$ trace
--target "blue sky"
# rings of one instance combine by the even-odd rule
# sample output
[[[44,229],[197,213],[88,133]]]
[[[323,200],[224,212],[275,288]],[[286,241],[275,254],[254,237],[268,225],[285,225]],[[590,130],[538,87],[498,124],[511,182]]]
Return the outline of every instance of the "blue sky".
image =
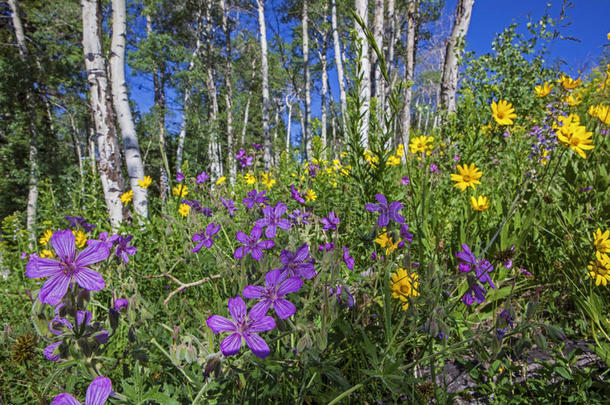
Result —
[[[597,58],[601,55],[603,47],[610,44],[606,36],[610,29],[610,0],[573,0],[573,7],[567,8],[567,17],[561,24],[560,32],[565,36],[573,37],[581,41],[557,40],[550,47],[549,63],[561,58],[566,62],[562,64],[562,70],[575,76],[581,71],[587,71],[596,66]],[[470,27],[466,40],[466,49],[474,51],[478,55],[491,51],[491,44],[496,34],[512,23],[526,24],[529,15],[535,21],[547,11],[547,4],[551,3],[550,14],[554,19],[558,18],[563,1],[527,0],[510,0],[509,2],[496,0],[475,0]],[[140,113],[148,112],[153,104],[153,87],[150,75],[129,75],[129,67],[127,80],[130,87],[131,97],[135,102]],[[167,119],[170,133],[178,130],[181,117],[181,100],[172,89],[167,89],[167,97],[169,112]],[[332,94],[338,102],[339,92],[336,71],[332,68],[329,72]],[[320,97],[316,94],[312,94],[312,113],[315,118],[320,116]],[[451,16],[457,0],[447,0],[445,14]],[[271,38],[273,34],[268,24],[276,24],[273,15],[267,15],[267,38]],[[300,134],[300,125],[293,120],[292,134]],[[271,14],[270,6],[279,0],[268,1],[267,12]],[[333,55],[329,53],[329,61],[335,60]],[[256,26],[250,29],[257,30]]]

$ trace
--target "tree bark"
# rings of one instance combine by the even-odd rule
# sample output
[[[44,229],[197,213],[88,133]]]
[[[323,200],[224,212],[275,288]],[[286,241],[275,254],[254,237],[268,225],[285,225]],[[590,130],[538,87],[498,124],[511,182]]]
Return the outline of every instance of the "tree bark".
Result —
[[[412,87],[414,78],[415,46],[415,36],[416,36],[418,20],[417,15],[417,5],[415,0],[411,0],[407,7],[407,33],[404,78],[405,78],[406,85],[404,98],[402,124],[402,140],[405,150],[408,150],[408,146],[410,137],[411,115],[412,93]]]
[[[261,55],[262,92],[263,105],[262,112],[264,151],[263,161],[266,172],[270,169],[271,159],[271,143],[269,125],[269,107],[270,102],[268,74],[268,64],[266,30],[264,4],[264,0],[257,0],[258,12],[258,19],[260,35]]]
[[[343,65],[342,60],[342,55],[338,29],[336,5],[336,0],[331,0],[331,22],[333,37],[335,60],[339,85],[340,96],[342,127],[343,134],[347,135],[346,125],[347,103],[347,99],[344,81]]]
[[[211,2],[207,2],[205,12],[205,17],[206,21],[205,25],[206,47],[207,49],[206,86],[208,94],[208,101],[211,101],[211,108],[208,108],[209,114],[209,123],[208,156],[210,160],[211,179],[216,180],[223,175],[223,171],[220,148],[218,140],[218,120],[219,110],[217,96],[217,92],[212,64],[213,58],[212,50],[211,15]]]
[[[382,55],[384,51],[384,19],[385,15],[384,4],[384,0],[375,0],[374,11],[373,33],[375,41]],[[379,60],[376,52],[372,51],[371,54],[374,84],[374,86],[371,92],[371,96],[377,98],[378,106],[377,111],[383,111],[383,77],[379,65]]]
[[[304,0],[302,10],[302,48],[304,68],[305,106],[305,125],[303,139],[305,143],[306,159],[310,159],[312,155],[311,124],[311,92],[310,77],[309,54],[309,41],[307,0]]]
[[[328,153],[326,153],[327,145],[327,110],[328,88],[327,59],[327,51],[326,38],[323,38],[322,50],[319,55],[322,67],[322,77],[321,82],[322,86],[321,91],[321,139],[323,150],[322,155],[325,160]]]
[[[231,28],[228,21],[228,15],[230,3],[231,0],[228,0],[228,5],[225,0],[220,0],[220,4],[222,11],[222,29],[225,34],[226,50],[225,79],[225,89],[226,121],[228,158],[227,162],[229,166],[229,181],[232,186],[234,184],[236,176],[236,162],[233,157],[235,153],[234,142],[233,117],[233,102],[232,79],[232,55],[231,32]]]
[[[98,142],[99,170],[104,195],[109,214],[109,218],[112,229],[116,230],[122,221],[123,217],[122,208],[120,197],[123,191],[123,179],[121,173],[120,148],[118,142],[116,130],[114,123],[114,113],[110,99],[105,59],[102,52],[101,39],[101,11],[97,0],[81,0],[83,29],[83,46],[86,70],[90,93],[90,101],[94,116],[95,130]]]
[[[361,145],[365,148],[369,148],[369,139],[368,139],[370,111],[369,112],[371,90],[370,92],[370,73],[369,48],[365,33],[360,24],[356,23],[355,27],[361,51],[359,77],[360,75],[359,97],[361,102],[359,112],[359,135]],[[356,13],[360,19],[364,22],[365,26],[368,25],[368,0],[356,0]]]
[[[454,26],[451,34],[447,42],[444,60],[440,94],[441,98],[441,105],[447,114],[456,111],[456,94],[458,82],[458,62],[461,51],[463,47],[463,41],[468,31],[474,3],[474,0],[458,0],[454,14],[455,18]]]
[[[291,129],[292,107],[292,103],[289,99],[289,96],[286,96],[286,104],[288,111],[287,123],[286,136],[286,153],[288,154],[290,151],[290,145]]]
[[[112,0],[112,32],[110,66],[112,95],[124,148],[124,154],[130,185],[133,192],[133,201],[135,212],[140,216],[140,220],[148,216],[147,190],[139,186],[138,181],[144,179],[144,169],[137,135],[128,98],[124,67],[125,63],[126,19],[126,9],[125,0]]]

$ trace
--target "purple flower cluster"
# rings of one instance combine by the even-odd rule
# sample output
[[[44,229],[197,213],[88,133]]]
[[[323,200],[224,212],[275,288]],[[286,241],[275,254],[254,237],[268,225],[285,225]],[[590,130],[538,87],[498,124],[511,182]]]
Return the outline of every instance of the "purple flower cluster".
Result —
[[[261,191],[260,194],[257,190],[253,190],[247,193],[247,197],[243,199],[243,203],[246,207],[247,211],[248,210],[252,209],[255,205],[258,206],[262,204],[267,206],[268,197],[265,196],[266,190]]]
[[[293,225],[305,225],[309,223],[308,218],[309,220],[310,212],[306,210],[303,210],[295,209],[292,213],[288,215],[289,220],[290,220]]]
[[[331,211],[328,216],[329,217],[322,218],[321,223],[322,221],[323,227],[323,231],[334,230],[336,230],[338,225],[340,222],[339,216],[338,218],[335,213]]]
[[[178,171],[176,176],[176,180],[179,184],[180,183],[185,180],[185,178],[184,174],[180,171]]]
[[[262,250],[271,249],[276,244],[271,240],[263,240],[259,242],[259,240],[262,235],[262,229],[256,226],[252,228],[249,238],[244,232],[237,232],[236,239],[244,245],[237,248],[234,252],[234,258],[239,259],[245,257],[249,252],[253,259],[257,261],[261,260],[263,256]]]
[[[246,151],[243,149],[241,149],[235,157],[238,162],[242,168],[252,166],[254,157],[251,155],[246,156]]]
[[[345,246],[343,246],[343,260],[346,265],[350,270],[354,270],[354,266],[355,262],[354,258],[350,255],[349,248]]]
[[[209,249],[213,244],[214,239],[218,236],[215,235],[220,231],[221,225],[217,225],[213,223],[208,224],[204,232],[197,234],[193,235],[192,240],[194,242],[199,242],[192,250],[193,254],[198,251],[204,246]]]
[[[291,225],[289,220],[281,217],[285,214],[287,209],[286,205],[280,202],[278,202],[275,207],[267,206],[262,209],[264,218],[260,219],[255,222],[255,227],[265,228],[266,226],[265,235],[269,238],[275,238],[276,230],[278,228],[286,230],[290,229]]]
[[[196,176],[196,181],[198,184],[202,184],[206,182],[209,178],[210,176],[204,171],[201,172],[201,173]]]
[[[213,210],[207,207],[201,205],[201,203],[197,200],[190,200],[184,199],[183,198],[182,203],[190,206],[193,211],[196,212],[200,213],[205,216],[210,217],[214,216],[213,215]]]
[[[380,227],[384,227],[388,225],[390,220],[392,220],[402,225],[405,221],[404,217],[397,212],[402,209],[402,205],[399,201],[395,201],[389,204],[386,198],[383,194],[378,194],[375,196],[379,204],[368,203],[365,207],[367,211],[372,212],[379,212],[378,225]]]
[[[226,199],[221,196],[219,197],[223,205],[228,211],[229,215],[232,217],[234,216],[237,210],[237,209],[234,204],[234,202],[231,198]]]
[[[306,203],[305,202],[304,198],[300,195],[299,191],[295,188],[294,184],[291,184],[291,195],[294,200],[302,204]]]
[[[489,274],[493,269],[493,267],[490,262],[485,259],[478,260],[467,245],[463,243],[461,252],[460,250],[455,256],[460,260],[459,267],[459,271],[466,273],[474,272],[475,276],[468,278],[469,288],[462,298],[463,303],[469,307],[473,302],[482,303],[485,301],[486,290],[482,286],[483,283],[487,283],[491,288],[495,289],[495,286]]]
[[[65,216],[64,218],[68,221],[69,221],[71,229],[72,228],[78,228],[80,227],[87,233],[91,232],[96,226],[96,225],[89,223],[86,222],[85,218],[77,216],[71,217],[73,216]]]

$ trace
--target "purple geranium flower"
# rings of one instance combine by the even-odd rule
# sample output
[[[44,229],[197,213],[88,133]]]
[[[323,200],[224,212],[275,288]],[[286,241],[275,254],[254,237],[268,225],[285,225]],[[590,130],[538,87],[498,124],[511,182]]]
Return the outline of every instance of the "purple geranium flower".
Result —
[[[120,298],[120,299],[115,300],[114,304],[114,308],[116,311],[120,311],[122,308],[126,308],[129,306],[129,302],[128,299],[124,298]]]
[[[86,233],[88,233],[92,231],[92,230],[97,226],[86,222],[85,218],[76,216],[74,217],[68,216],[63,217],[70,222],[70,227],[72,228],[76,228],[80,226],[83,228]]]
[[[343,246],[343,260],[347,267],[351,270],[353,270],[355,262],[354,258],[350,255],[349,248],[345,246]]]
[[[102,290],[106,285],[101,275],[86,266],[99,262],[107,258],[109,254],[109,248],[103,243],[93,243],[79,253],[76,252],[75,237],[71,230],[61,230],[54,233],[50,240],[59,260],[52,259],[35,256],[30,259],[26,267],[26,276],[30,278],[37,278],[50,277],[41,288],[39,295],[40,301],[54,306],[59,303],[67,292],[69,286],[74,279],[84,290]]]
[[[260,144],[256,143],[252,143],[251,146],[255,149],[259,150],[263,148],[262,147]]]
[[[210,176],[204,171],[201,172],[201,173],[196,176],[196,182],[200,184],[205,183],[206,180],[209,179]]]
[[[349,308],[353,307],[355,301],[353,297],[345,286],[337,285],[336,289],[328,286],[326,287],[329,293],[329,299],[336,295],[338,305],[344,302]]]
[[[117,257],[121,257],[124,263],[129,263],[129,256],[133,256],[137,252],[137,248],[133,246],[129,245],[134,236],[135,235],[130,235],[126,237],[123,237],[119,235],[115,235],[110,238],[115,238],[116,242],[116,253],[115,253]]]
[[[318,170],[319,170],[322,168],[318,165],[311,164],[308,166],[310,177],[315,178],[317,174]]]
[[[246,286],[243,291],[243,297],[251,299],[262,299],[258,303],[254,305],[251,311],[258,313],[266,314],[270,306],[273,305],[275,312],[280,319],[285,319],[293,315],[296,311],[295,305],[283,298],[286,294],[296,292],[302,287],[303,283],[302,279],[298,277],[283,278],[281,271],[277,269],[267,273],[265,277],[265,287],[250,285]]]
[[[264,190],[259,193],[258,194],[257,190],[253,190],[248,193],[246,198],[242,201],[246,206],[246,207],[249,211],[254,205],[267,204],[268,197],[265,196],[266,192],[266,190]]]
[[[334,243],[325,243],[327,244],[320,245],[318,246],[318,250],[321,251],[327,251],[327,252],[333,249],[334,247]]]
[[[45,347],[44,351],[43,349],[43,354],[47,360],[52,361],[57,361],[61,358],[59,354],[55,354],[56,349],[61,345],[62,341],[60,341],[51,344]]]
[[[230,216],[233,217],[237,209],[234,204],[234,201],[231,199],[225,199],[224,197],[220,196],[219,198],[224,206],[228,211]]]
[[[192,250],[193,254],[194,253],[200,250],[204,246],[209,249],[213,244],[214,236],[220,231],[221,225],[217,225],[213,223],[208,224],[206,228],[205,232],[193,235],[192,240],[194,242],[200,241]]]
[[[271,240],[263,240],[259,242],[259,240],[262,234],[262,229],[256,226],[252,228],[249,238],[244,232],[237,232],[236,239],[245,245],[237,248],[234,253],[234,257],[237,259],[244,257],[249,251],[254,260],[259,261],[263,256],[262,249],[269,249],[274,246],[274,242]]]
[[[469,306],[474,302],[481,303],[485,302],[485,289],[478,283],[488,283],[491,288],[495,289],[495,286],[488,273],[494,269],[490,262],[484,259],[478,260],[467,245],[463,243],[461,252],[460,250],[455,256],[462,261],[459,264],[459,270],[462,272],[470,272],[474,270],[475,277],[469,278],[469,288],[464,295],[462,299],[464,303]]]
[[[387,199],[384,195],[380,193],[375,196],[379,204],[371,204],[373,203],[366,204],[365,208],[370,212],[379,212],[378,225],[380,227],[384,227],[388,225],[390,220],[392,220],[402,225],[405,221],[403,216],[397,213],[402,209],[402,204],[396,200],[388,205]]]
[[[176,180],[178,183],[182,182],[185,178],[184,174],[180,171],[178,171],[176,176]]]
[[[114,235],[110,237],[108,236],[108,232],[102,232],[98,235],[98,239],[88,239],[86,243],[88,246],[97,243],[102,243],[106,245],[109,250],[113,247],[116,241],[116,235]]]
[[[296,225],[303,225],[308,224],[308,219],[310,215],[310,213],[306,210],[301,210],[295,209],[292,213],[288,215],[288,217],[293,224]]]
[[[275,328],[275,322],[273,318],[260,312],[260,306],[256,311],[253,307],[247,315],[247,309],[244,301],[240,296],[228,299],[228,308],[233,320],[217,315],[213,315],[208,318],[206,322],[215,334],[222,332],[233,332],[221,342],[221,351],[226,356],[234,355],[238,353],[241,347],[242,342],[242,338],[244,338],[248,346],[257,357],[264,358],[269,355],[270,350],[267,344],[257,333],[270,330]]]
[[[408,233],[409,225],[405,223],[406,224],[401,225],[400,232],[401,237],[402,237],[410,243],[412,242],[413,238],[413,233],[412,235],[409,231]]]
[[[110,379],[106,377],[100,376],[94,379],[90,384],[87,391],[84,405],[103,405],[112,393],[112,384]],[[50,405],[80,405],[82,404],[70,394],[66,393],[63,393],[56,396]]]
[[[280,269],[283,278],[288,278],[296,276],[311,279],[317,274],[312,262],[313,260],[309,254],[309,247],[307,244],[303,244],[293,253],[287,250],[282,250],[280,257],[283,265]]]
[[[337,229],[337,225],[340,223],[340,219],[336,216],[334,212],[331,211],[328,216],[327,218],[322,218],[321,222],[322,222],[324,231],[333,230]]]
[[[294,200],[304,205],[305,201],[293,184],[291,184],[291,195]]]
[[[405,176],[401,178],[401,184],[404,185],[408,185],[410,183],[410,179],[406,176]]]
[[[270,238],[274,238],[276,233],[276,228],[287,230],[290,228],[291,224],[289,220],[281,218],[287,210],[287,206],[279,201],[275,207],[267,206],[262,209],[265,218],[260,219],[255,222],[255,226],[262,228],[266,227],[265,233],[266,237]]]
[[[439,173],[439,170],[437,165],[435,164],[431,164],[429,168],[430,172],[435,173]]]

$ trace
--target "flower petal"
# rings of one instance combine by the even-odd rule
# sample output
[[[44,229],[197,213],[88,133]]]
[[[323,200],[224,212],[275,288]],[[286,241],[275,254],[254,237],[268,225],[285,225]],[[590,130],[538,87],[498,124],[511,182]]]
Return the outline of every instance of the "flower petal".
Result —
[[[275,269],[266,273],[265,278],[265,284],[267,288],[275,288],[280,280],[281,271],[279,269]]]
[[[61,358],[58,354],[54,354],[55,350],[62,343],[60,340],[59,342],[53,343],[47,346],[43,351],[43,353],[46,359],[50,361],[57,361]]]
[[[388,225],[389,223],[389,216],[387,211],[385,210],[381,210],[380,213],[380,215],[378,219],[378,226],[380,227],[384,227]]]
[[[234,323],[230,320],[222,316],[216,315],[211,315],[206,321],[207,326],[210,327],[215,334],[222,332],[232,331],[236,331],[236,327]]]
[[[37,256],[32,256],[27,265],[25,275],[30,278],[39,278],[48,277],[52,276],[57,273],[61,273],[62,269],[62,264],[55,260],[46,258],[42,258]]]
[[[289,293],[293,293],[299,291],[303,284],[303,280],[299,277],[291,277],[282,282],[277,290],[277,296],[283,296]]]
[[[105,282],[102,276],[97,272],[88,268],[84,267],[79,267],[77,271],[73,275],[74,278],[79,285],[86,290],[95,291],[103,289],[105,286]]]
[[[112,392],[112,384],[110,379],[106,377],[100,376],[94,379],[89,386],[86,393],[85,405],[103,405]]]
[[[380,209],[379,205],[371,203],[367,203],[365,206],[365,209],[370,212],[378,212]]]
[[[254,320],[262,318],[266,316],[270,306],[271,306],[271,301],[270,299],[267,299],[260,301],[254,305],[251,309],[249,313],[249,319]]]
[[[249,285],[244,288],[244,289],[242,293],[243,297],[250,299],[260,299],[264,297],[263,293],[264,293],[265,289],[264,288],[260,286]]]
[[[285,299],[281,298],[275,300],[273,304],[276,313],[280,319],[285,319],[293,315],[296,311],[296,307],[292,303]]]
[[[270,351],[269,347],[265,341],[261,337],[256,334],[251,333],[247,333],[244,337],[248,346],[256,356],[263,359],[269,355]]]
[[[228,356],[237,354],[239,352],[241,345],[241,335],[238,333],[233,333],[225,338],[221,343],[220,347],[223,355]]]
[[[262,250],[257,247],[253,247],[250,252],[251,252],[251,255],[254,260],[259,261],[262,259],[263,255]]]
[[[276,234],[276,224],[269,224],[266,229],[265,232],[266,237],[270,238],[274,238]]]
[[[274,241],[270,240],[263,240],[257,244],[256,247],[260,249],[269,249],[274,247],[275,245]]]
[[[100,242],[101,243],[94,243],[90,245],[79,254],[74,263],[79,267],[85,267],[98,262],[105,260],[109,254],[109,250],[108,246],[104,243]]]
[[[249,248],[244,246],[240,246],[242,247],[239,247],[235,250],[234,255],[235,258],[238,259],[242,258],[249,250]]]
[[[57,305],[65,295],[67,290],[70,283],[70,277],[63,274],[64,273],[59,273],[48,279],[43,285],[39,293],[39,300],[44,303],[51,305]]]
[[[255,317],[257,316],[249,316],[252,321],[248,330],[250,332],[258,332],[267,331],[272,329],[276,326],[275,322],[273,318],[269,316]]]
[[[301,262],[308,258],[309,256],[309,246],[306,244],[302,244],[296,251],[294,255],[294,261],[297,262]]]
[[[256,226],[252,228],[250,235],[250,240],[253,241],[258,241],[260,238],[262,234],[262,228]]]
[[[380,206],[385,207],[383,206],[387,207],[388,203],[386,198],[383,194],[379,193],[380,194],[376,194],[376,196],[375,196],[377,200],[380,204]]]
[[[63,393],[58,395],[53,399],[51,405],[80,405],[82,404],[78,401],[71,395],[67,393]]]
[[[237,296],[234,298],[229,298],[228,303],[228,308],[231,315],[234,320],[238,322],[246,316],[247,312],[246,305],[242,297]]]
[[[248,244],[250,240],[248,236],[245,233],[241,232],[237,232],[236,237],[237,241],[238,241],[244,244]]]
[[[75,237],[71,230],[61,230],[54,233],[50,240],[52,246],[57,254],[63,261],[67,261],[71,262],[74,258],[75,252]]]

